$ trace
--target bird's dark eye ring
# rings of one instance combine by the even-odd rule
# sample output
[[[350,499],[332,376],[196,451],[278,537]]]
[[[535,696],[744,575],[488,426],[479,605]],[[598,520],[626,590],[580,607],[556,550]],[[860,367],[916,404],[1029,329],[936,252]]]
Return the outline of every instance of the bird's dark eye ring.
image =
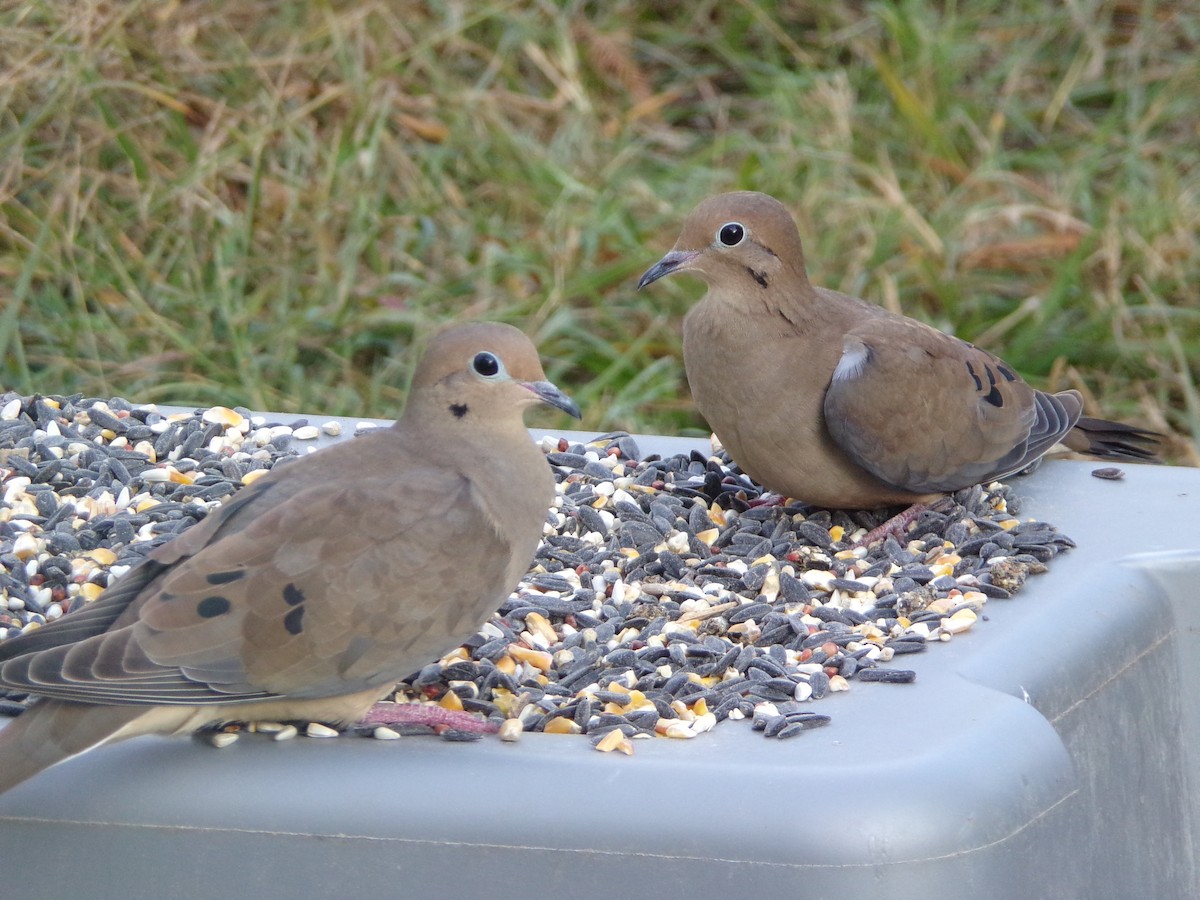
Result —
[[[483,351],[476,354],[472,362],[472,366],[475,372],[484,377],[492,377],[498,374],[501,370],[501,366],[499,360],[493,353],[487,351]]]
[[[741,243],[745,236],[745,229],[740,223],[734,222],[730,222],[722,225],[717,234],[717,238],[720,243],[727,247],[734,247]]]

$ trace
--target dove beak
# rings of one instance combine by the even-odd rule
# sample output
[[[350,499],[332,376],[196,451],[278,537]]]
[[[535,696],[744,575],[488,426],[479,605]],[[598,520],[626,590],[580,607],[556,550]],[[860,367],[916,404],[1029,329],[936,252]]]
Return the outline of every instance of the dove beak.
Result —
[[[667,275],[686,268],[699,255],[699,251],[685,251],[673,249],[666,254],[653,266],[642,275],[637,286],[640,289]]]
[[[522,382],[522,386],[529,390],[540,400],[567,413],[577,419],[581,419],[581,411],[575,402],[556,386],[548,381],[537,381],[533,382]]]

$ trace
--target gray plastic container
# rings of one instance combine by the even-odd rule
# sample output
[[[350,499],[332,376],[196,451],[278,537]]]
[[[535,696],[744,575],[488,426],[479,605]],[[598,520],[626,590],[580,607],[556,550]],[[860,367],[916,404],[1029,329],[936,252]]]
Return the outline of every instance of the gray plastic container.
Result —
[[[457,745],[431,738],[273,741],[246,737],[223,751],[186,739],[142,738],[75,758],[0,796],[0,895],[5,898],[418,897],[617,897],[1186,898],[1198,897],[1195,848],[1200,804],[1193,775],[1200,761],[1200,665],[1194,645],[1200,612],[1200,470],[1129,465],[1123,482],[1093,479],[1089,463],[1050,462],[1013,485],[1025,500],[1020,515],[1051,521],[1079,543],[1010,601],[992,600],[972,631],[902,662],[919,673],[915,685],[857,684],[813,707],[834,717],[831,725],[787,741],[767,740],[746,722],[727,722],[693,741],[640,740],[632,757],[594,752],[586,738],[529,734],[513,745],[493,739]],[[707,443],[641,436],[642,451],[669,453]]]

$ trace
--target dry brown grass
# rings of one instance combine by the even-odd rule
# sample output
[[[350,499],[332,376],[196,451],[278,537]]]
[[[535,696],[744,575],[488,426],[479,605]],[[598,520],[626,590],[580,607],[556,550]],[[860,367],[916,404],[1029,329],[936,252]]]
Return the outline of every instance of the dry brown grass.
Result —
[[[0,386],[27,391],[121,394],[140,401],[217,402],[283,410],[390,416],[401,403],[413,337],[450,318],[486,316],[519,323],[537,337],[552,371],[582,401],[586,427],[676,432],[701,427],[688,402],[679,361],[679,320],[695,288],[684,283],[640,296],[635,276],[671,244],[683,214],[714,190],[751,187],[779,195],[798,213],[815,280],[901,309],[990,347],[1045,387],[1081,386],[1105,413],[1173,432],[1172,458],[1195,463],[1200,422],[1200,8],[1184,2],[942,3],[701,2],[694,4],[543,2],[83,2],[7,2],[0,12]]]

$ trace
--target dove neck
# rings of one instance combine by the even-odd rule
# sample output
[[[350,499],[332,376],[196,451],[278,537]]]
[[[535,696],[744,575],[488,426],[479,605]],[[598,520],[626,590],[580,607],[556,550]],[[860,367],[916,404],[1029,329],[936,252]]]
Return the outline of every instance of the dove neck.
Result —
[[[797,330],[805,330],[828,313],[826,300],[809,284],[801,269],[800,274],[788,280],[770,284],[760,289],[755,285],[756,290],[723,291],[715,287],[708,292],[706,306],[716,313],[717,307],[724,307],[749,322],[755,320],[784,320]]]
[[[521,407],[506,396],[499,401],[473,393],[433,388],[411,394],[397,426],[404,429],[405,422],[421,423],[424,428],[432,427],[451,438],[462,435],[486,435],[488,443],[525,433]]]

